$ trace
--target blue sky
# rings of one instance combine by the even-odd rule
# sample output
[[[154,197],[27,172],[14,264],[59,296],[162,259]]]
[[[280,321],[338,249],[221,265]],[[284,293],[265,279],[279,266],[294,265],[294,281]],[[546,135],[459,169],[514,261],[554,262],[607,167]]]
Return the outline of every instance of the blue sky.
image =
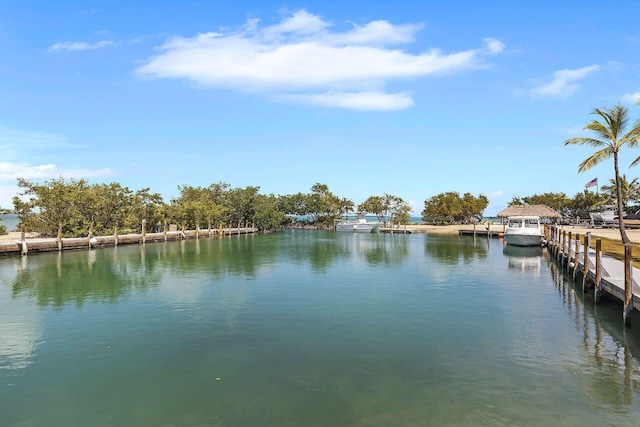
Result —
[[[559,191],[572,197],[596,176],[602,185],[614,176],[611,161],[578,175],[578,164],[593,152],[589,147],[563,146],[565,138],[580,136],[593,108],[608,108],[620,103],[629,107],[632,120],[640,118],[640,107],[633,104],[640,96],[640,1],[536,1],[398,1],[310,1],[291,3],[264,1],[0,1],[0,206],[8,208],[17,192],[16,179],[84,178],[92,182],[118,182],[134,190],[147,187],[169,199],[178,195],[178,185],[204,186],[223,181],[235,187],[260,186],[262,193],[286,194],[308,192],[315,182],[326,183],[335,194],[360,203],[370,195],[395,194],[412,203],[418,215],[427,198],[446,191],[487,195],[491,202],[484,214],[493,215],[505,207],[512,197]],[[640,168],[627,168],[640,150],[626,150],[621,157],[621,170],[629,179],[640,175]]]

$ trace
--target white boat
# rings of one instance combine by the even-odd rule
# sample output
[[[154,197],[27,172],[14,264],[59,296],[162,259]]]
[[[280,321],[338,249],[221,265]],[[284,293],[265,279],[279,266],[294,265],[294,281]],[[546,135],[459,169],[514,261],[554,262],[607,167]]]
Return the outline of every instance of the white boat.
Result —
[[[589,213],[590,217],[590,223],[591,227],[614,227],[618,225],[618,221],[616,213],[613,207],[605,206],[603,210],[599,212],[593,212]]]
[[[519,246],[532,246],[541,245],[543,235],[540,223],[540,217],[536,216],[513,216],[508,218],[508,222],[504,234],[504,238],[507,244]]]
[[[359,215],[358,217],[352,220],[341,220],[336,223],[335,228],[336,231],[347,232],[370,233],[378,232],[382,223],[376,222],[368,222],[364,216]]]

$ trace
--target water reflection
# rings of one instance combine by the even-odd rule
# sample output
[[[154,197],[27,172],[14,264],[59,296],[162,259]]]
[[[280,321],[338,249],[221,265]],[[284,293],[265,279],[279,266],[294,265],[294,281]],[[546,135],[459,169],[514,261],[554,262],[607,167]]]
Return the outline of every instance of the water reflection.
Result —
[[[27,367],[32,363],[33,355],[43,335],[41,315],[37,308],[25,300],[18,302],[0,298],[0,370],[5,369],[22,369]]]
[[[460,237],[458,238],[446,236],[429,236],[425,241],[425,254],[447,264],[456,265],[460,265],[471,262],[475,259],[486,259],[490,241],[486,238],[480,238]]]
[[[503,253],[508,259],[508,268],[526,273],[530,273],[535,275],[535,277],[539,277],[540,273],[543,253],[546,250],[540,246],[517,246],[505,244],[503,249]]]
[[[594,407],[611,408],[624,411],[632,402],[632,394],[640,392],[640,365],[638,361],[640,357],[640,334],[638,330],[624,328],[621,307],[611,301],[606,304],[595,304],[592,293],[583,293],[581,281],[573,281],[567,270],[560,266],[554,260],[547,258],[554,284],[574,321],[577,330],[582,330],[582,346],[578,349],[583,357],[579,358],[572,369],[589,380],[584,385],[585,395],[589,396],[589,404]],[[640,316],[634,312],[632,322],[640,322]]]

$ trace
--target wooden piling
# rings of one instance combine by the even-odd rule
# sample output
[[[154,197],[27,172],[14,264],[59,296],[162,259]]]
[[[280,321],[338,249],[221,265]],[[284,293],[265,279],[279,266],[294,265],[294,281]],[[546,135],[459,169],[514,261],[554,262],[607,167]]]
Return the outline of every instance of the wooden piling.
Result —
[[[118,226],[117,221],[114,227],[114,246],[118,246]]]
[[[602,269],[601,266],[601,257],[602,239],[596,239],[596,248],[595,271],[594,296],[595,301],[598,302],[600,301],[601,284]]]
[[[142,222],[142,243],[145,244],[146,242],[146,223],[147,225],[146,219],[143,219]]]
[[[578,258],[580,243],[580,235],[576,232],[575,243],[574,256],[573,261],[574,265],[573,272],[573,279],[575,282],[579,261],[578,263]]]
[[[584,237],[583,247],[584,245],[583,264],[583,284],[582,282],[583,291],[587,289],[588,285],[587,281],[589,272],[588,261],[588,252],[590,243],[591,233],[588,231]]]
[[[60,222],[58,226],[57,241],[58,250],[61,251],[62,249],[62,223]]]
[[[631,290],[632,268],[632,247],[631,243],[625,243],[625,261],[624,270],[625,276],[624,280],[625,284],[624,303],[623,312],[623,318],[625,326],[631,326],[631,316],[632,306],[631,301],[632,295]]]

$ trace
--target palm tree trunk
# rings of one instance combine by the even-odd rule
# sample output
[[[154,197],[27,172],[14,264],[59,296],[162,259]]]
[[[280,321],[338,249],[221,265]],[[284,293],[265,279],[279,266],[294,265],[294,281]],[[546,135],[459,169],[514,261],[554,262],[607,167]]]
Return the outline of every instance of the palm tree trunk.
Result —
[[[618,159],[618,153],[614,151],[614,164],[617,193],[618,217],[620,234],[621,234],[622,243],[626,245],[630,243],[628,236],[627,236],[623,220],[622,192],[621,188],[619,172]]]

